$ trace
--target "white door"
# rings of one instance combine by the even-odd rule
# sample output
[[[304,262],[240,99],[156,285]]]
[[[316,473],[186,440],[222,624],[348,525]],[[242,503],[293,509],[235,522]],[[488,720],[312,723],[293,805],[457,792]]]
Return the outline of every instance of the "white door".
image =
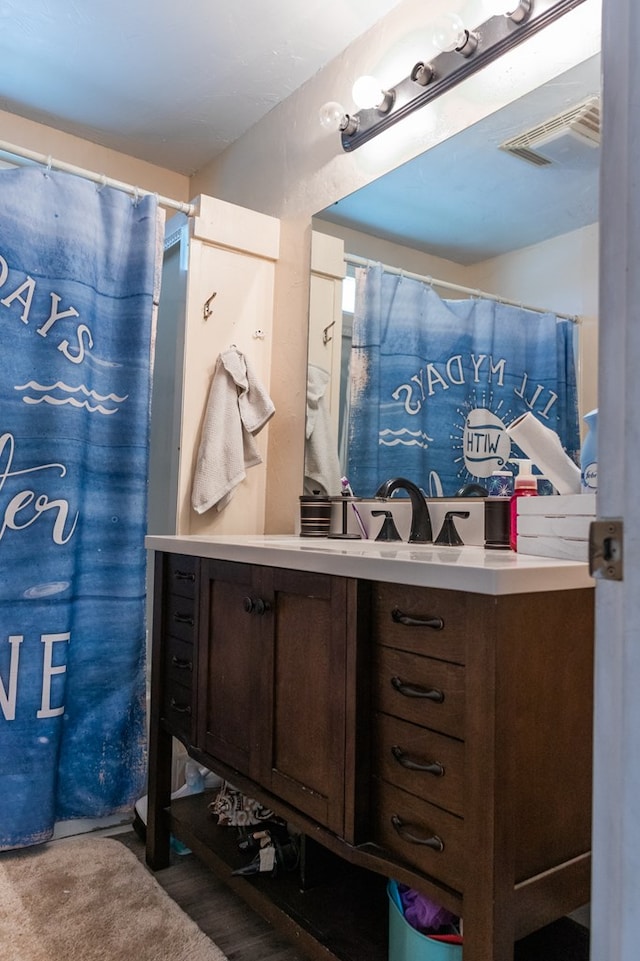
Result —
[[[637,0],[605,0],[603,15],[603,67],[604,71],[601,209],[599,412],[599,472],[598,517],[624,519],[624,572],[622,581],[599,581],[596,589],[596,690],[592,920],[592,961],[636,961],[640,951],[640,434],[636,418],[640,407],[640,126],[640,10]]]

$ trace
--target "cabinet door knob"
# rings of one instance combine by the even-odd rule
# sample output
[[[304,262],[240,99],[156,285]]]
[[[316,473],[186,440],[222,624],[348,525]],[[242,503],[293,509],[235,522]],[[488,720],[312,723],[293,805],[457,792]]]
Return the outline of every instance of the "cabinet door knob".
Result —
[[[437,852],[442,852],[444,849],[444,842],[438,835],[431,835],[427,837],[419,837],[408,831],[402,819],[396,814],[391,816],[391,824],[402,839],[411,843],[426,846]]]
[[[254,599],[248,596],[244,598],[244,609],[246,613],[259,615],[263,615],[272,609],[269,602],[259,598]]]
[[[440,763],[435,761],[431,762],[420,762],[413,759],[408,755],[398,746],[392,746],[391,752],[396,761],[402,766],[407,769],[431,774],[439,777],[444,776],[445,771],[444,766]]]
[[[444,627],[444,621],[441,617],[435,616],[429,616],[422,618],[416,618],[404,613],[399,608],[394,608],[391,612],[392,621],[407,626],[426,627],[435,630],[442,630]]]
[[[444,691],[437,689],[428,689],[418,685],[414,685],[403,681],[397,676],[390,678],[390,683],[397,692],[407,697],[427,699],[437,703],[442,703],[445,699]]]

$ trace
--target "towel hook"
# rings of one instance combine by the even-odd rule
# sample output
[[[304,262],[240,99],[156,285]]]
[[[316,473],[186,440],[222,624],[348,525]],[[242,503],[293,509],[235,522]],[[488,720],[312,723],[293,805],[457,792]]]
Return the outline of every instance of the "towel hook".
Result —
[[[217,295],[217,291],[214,291],[209,298],[205,301],[203,309],[203,319],[206,321],[212,313],[212,308],[211,306],[212,302]]]
[[[328,333],[335,324],[337,322],[333,321],[323,329],[323,345],[329,343],[333,338]]]

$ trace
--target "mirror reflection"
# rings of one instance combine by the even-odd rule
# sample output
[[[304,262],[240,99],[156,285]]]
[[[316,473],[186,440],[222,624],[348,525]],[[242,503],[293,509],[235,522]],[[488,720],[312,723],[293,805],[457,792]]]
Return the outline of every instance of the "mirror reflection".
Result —
[[[431,496],[451,496],[474,481],[484,485],[493,471],[505,469],[522,453],[512,442],[505,428],[527,410],[558,434],[568,455],[578,462],[582,416],[597,405],[596,383],[600,57],[593,57],[316,215],[314,219],[310,316],[306,488],[340,494],[340,476],[347,476],[357,496],[372,496],[383,481],[398,474],[415,480]]]

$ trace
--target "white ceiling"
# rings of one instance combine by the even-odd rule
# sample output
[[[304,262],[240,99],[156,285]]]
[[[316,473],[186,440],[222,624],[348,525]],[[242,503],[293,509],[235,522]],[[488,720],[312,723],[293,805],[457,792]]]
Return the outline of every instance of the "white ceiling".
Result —
[[[182,4],[173,0],[0,0],[0,108],[186,175],[199,169],[294,91],[395,6],[401,0],[186,0]]]

